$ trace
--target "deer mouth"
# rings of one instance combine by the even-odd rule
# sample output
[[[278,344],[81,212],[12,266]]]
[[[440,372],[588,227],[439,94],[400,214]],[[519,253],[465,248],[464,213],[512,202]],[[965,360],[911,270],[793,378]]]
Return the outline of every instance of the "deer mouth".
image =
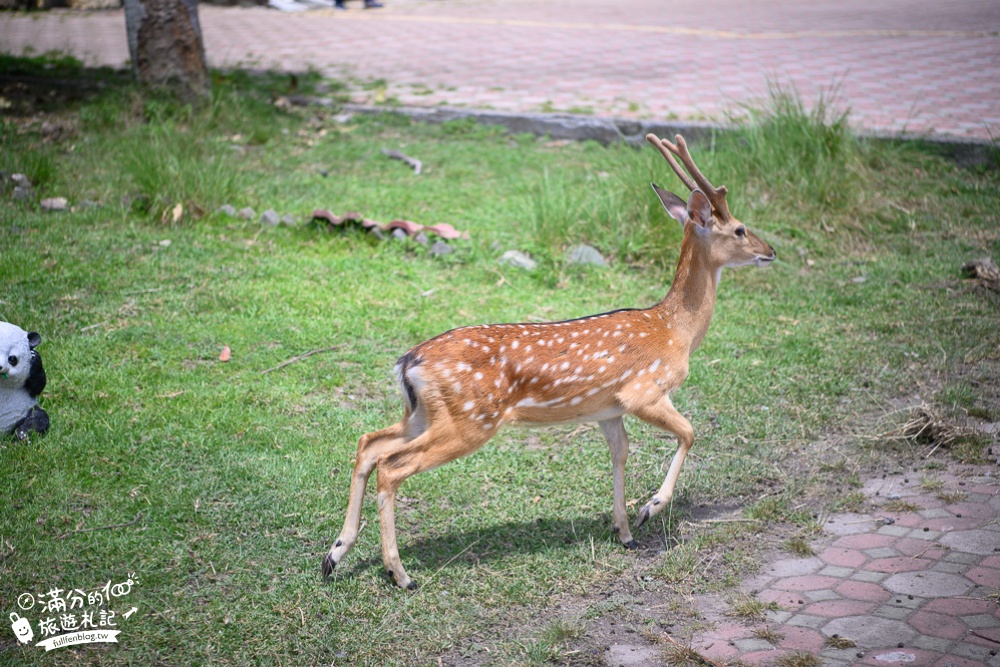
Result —
[[[776,254],[772,252],[772,254],[768,256],[759,255],[754,259],[755,264],[759,267],[766,267],[771,263],[776,260]]]

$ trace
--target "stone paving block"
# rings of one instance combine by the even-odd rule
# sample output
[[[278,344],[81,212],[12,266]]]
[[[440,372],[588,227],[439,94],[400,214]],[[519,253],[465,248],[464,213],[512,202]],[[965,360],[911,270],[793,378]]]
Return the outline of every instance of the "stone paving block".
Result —
[[[795,591],[803,591],[824,589],[831,588],[840,582],[837,578],[817,575],[805,575],[780,579],[773,584],[773,587],[780,590]]]
[[[766,611],[765,616],[768,621],[773,624],[784,624],[787,620],[793,616],[793,612],[787,611],[772,611]]]
[[[939,530],[930,530],[926,528],[911,530],[906,536],[911,539],[918,539],[928,541],[936,541],[943,533]]]
[[[986,660],[990,658],[989,649],[983,646],[966,642],[957,642],[949,649],[952,654],[957,656],[982,661]]]
[[[915,611],[908,619],[908,624],[924,636],[931,636],[954,640],[963,637],[967,631],[965,624],[954,618],[941,614],[923,611]]]
[[[893,545],[902,555],[927,559],[936,560],[941,558],[948,553],[948,550],[937,544],[928,544],[928,540],[908,538],[901,538]]]
[[[968,598],[949,597],[951,596],[928,601],[924,607],[924,610],[951,616],[960,616],[988,614],[995,609],[998,605],[987,600]]]
[[[786,621],[786,625],[791,626],[804,627],[816,629],[824,625],[829,619],[819,616],[796,613],[791,618]]]
[[[875,517],[865,514],[849,513],[845,513],[829,518],[823,525],[824,531],[834,535],[840,536],[868,532],[875,521]]]
[[[911,531],[911,529],[906,527],[893,525],[885,525],[878,529],[878,533],[882,535],[897,537],[907,536]]]
[[[824,566],[824,562],[814,557],[806,558],[784,559],[776,561],[764,570],[764,574],[777,578],[784,578],[812,574]]]
[[[961,617],[962,620],[968,627],[976,629],[989,629],[990,631],[986,633],[997,640],[997,649],[1000,650],[1000,630],[995,617],[987,614],[971,615]]]
[[[830,600],[813,603],[802,610],[802,613],[831,618],[836,618],[847,616],[863,615],[872,612],[878,605],[873,602],[866,602],[855,600]]]
[[[902,572],[918,571],[927,569],[933,565],[932,561],[909,557],[895,557],[874,560],[864,565],[864,570],[894,574]]]
[[[909,667],[932,667],[941,656],[937,653],[914,648],[896,646],[883,648],[868,652],[859,664],[870,665],[897,665]]]
[[[744,663],[752,665],[770,665],[788,652],[780,650],[773,649],[769,651],[759,651],[742,655],[740,659]]]
[[[944,654],[946,654],[949,647],[954,643],[953,640],[929,636],[918,636],[911,640],[910,645],[915,648],[919,648]]]
[[[946,656],[939,659],[934,665],[934,667],[987,667],[987,663],[981,661],[955,656]]]
[[[1000,570],[983,567],[974,567],[965,572],[964,576],[980,586],[991,588],[1000,588]]]
[[[1000,569],[1000,556],[993,556],[985,558],[981,561],[980,565],[984,567],[988,567],[998,569]]]
[[[780,608],[791,610],[796,610],[806,603],[806,599],[802,592],[792,592],[773,589],[767,589],[758,593],[757,598],[766,603],[774,602],[778,604]]]
[[[963,595],[972,588],[972,583],[963,577],[953,574],[928,571],[922,572],[911,572],[896,574],[887,578],[884,583],[885,588],[892,592],[905,595],[912,594],[916,596],[933,598]]]
[[[900,552],[895,548],[882,547],[880,548],[870,549],[863,551],[867,556],[873,559],[878,559],[882,558],[895,557],[899,556]],[[913,555],[904,553],[903,555]],[[898,543],[897,539],[896,543]]]
[[[967,564],[974,564],[980,562],[981,558],[981,555],[959,551],[951,551],[943,557],[943,560],[950,562],[955,562]]]
[[[873,613],[873,615],[883,618],[898,620],[904,620],[913,613],[913,610],[899,605],[889,604],[877,608]]]
[[[868,571],[863,570],[857,572],[851,576],[852,579],[865,582],[881,582],[890,575],[885,573]]]
[[[864,550],[887,547],[895,542],[896,537],[888,535],[882,535],[874,533],[860,533],[841,537],[833,542],[833,546],[837,547],[859,549]]]
[[[957,574],[962,574],[970,568],[967,564],[943,561],[934,564],[930,569],[937,572],[941,572]]]
[[[820,590],[803,592],[804,597],[809,601],[814,602],[829,600],[840,599],[841,597],[838,593],[830,589],[822,589]]]
[[[923,510],[919,512],[920,516],[926,519],[943,518],[949,518],[953,517],[953,514],[944,508],[931,509]]]
[[[876,603],[880,603],[884,602],[890,598],[890,592],[885,589],[881,586],[875,583],[848,580],[839,584],[834,590],[841,595],[847,598]]]
[[[825,637],[819,632],[813,629],[805,627],[786,626],[781,629],[781,633],[785,637],[778,644],[780,648],[796,651],[803,651],[815,655],[821,651],[825,642]]]
[[[896,643],[901,642],[906,643],[913,639],[918,633],[900,620],[879,618],[867,616],[854,616],[835,619],[823,626],[821,630],[823,634],[829,637],[835,634],[852,640],[862,649],[882,647],[888,642]]]
[[[829,565],[838,567],[856,569],[866,562],[867,558],[865,554],[859,550],[836,547],[830,547],[818,554],[818,559]]]
[[[976,530],[950,532],[941,538],[941,542],[949,546],[954,550],[983,555],[993,555],[995,550],[998,546],[996,532],[978,529]]]
[[[774,650],[774,646],[769,642],[765,640],[757,638],[750,638],[746,639],[741,639],[733,642],[737,649],[741,652],[746,652],[770,650]]]
[[[832,566],[828,566],[818,572],[819,575],[840,578],[844,578],[848,577],[855,572],[854,568]]]

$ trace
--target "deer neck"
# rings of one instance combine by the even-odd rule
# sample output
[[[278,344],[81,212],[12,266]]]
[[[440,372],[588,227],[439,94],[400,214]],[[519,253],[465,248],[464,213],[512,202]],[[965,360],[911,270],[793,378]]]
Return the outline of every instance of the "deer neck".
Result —
[[[708,239],[699,239],[692,225],[686,225],[679,260],[670,289],[664,299],[654,307],[671,326],[673,337],[680,337],[680,342],[686,343],[689,354],[697,349],[707,332],[713,315],[717,289],[722,266],[711,261]]]

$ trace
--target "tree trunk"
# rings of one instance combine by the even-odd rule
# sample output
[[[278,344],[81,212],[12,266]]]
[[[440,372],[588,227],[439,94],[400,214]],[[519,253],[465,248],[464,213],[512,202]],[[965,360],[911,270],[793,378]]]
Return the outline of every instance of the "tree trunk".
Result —
[[[149,86],[170,88],[184,101],[198,103],[209,95],[210,83],[198,16],[196,0],[124,0],[127,35],[133,69],[138,80]]]

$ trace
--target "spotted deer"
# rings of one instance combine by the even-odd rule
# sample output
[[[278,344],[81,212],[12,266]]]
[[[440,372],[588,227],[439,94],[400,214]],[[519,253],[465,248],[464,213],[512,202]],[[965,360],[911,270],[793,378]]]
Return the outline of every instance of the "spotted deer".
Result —
[[[625,309],[561,322],[483,325],[455,329],[421,343],[403,355],[394,368],[405,400],[405,416],[393,426],[363,435],[359,440],[343,530],[321,564],[325,579],[356,543],[368,477],[377,469],[377,491],[383,562],[390,577],[402,588],[417,588],[401,564],[397,545],[394,507],[397,490],[404,479],[476,451],[505,425],[533,426],[577,422],[598,422],[610,449],[613,472],[613,529],[626,549],[638,548],[629,528],[625,505],[624,473],[629,447],[622,416],[629,414],[675,435],[679,444],[661,488],[638,511],[636,529],[662,511],[670,503],[681,467],[695,437],[690,422],[673,406],[669,395],[688,377],[689,358],[709,330],[722,268],[749,265],[766,266],[776,258],[774,250],[729,213],[724,185],[715,189],[696,166],[681,135],[677,135],[675,144],[650,134],[645,138],[656,147],[691,193],[687,201],[651,183],[668,214],[683,225],[683,238],[673,282],[664,299],[648,309]],[[686,174],[674,156],[686,166]]]

